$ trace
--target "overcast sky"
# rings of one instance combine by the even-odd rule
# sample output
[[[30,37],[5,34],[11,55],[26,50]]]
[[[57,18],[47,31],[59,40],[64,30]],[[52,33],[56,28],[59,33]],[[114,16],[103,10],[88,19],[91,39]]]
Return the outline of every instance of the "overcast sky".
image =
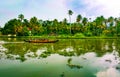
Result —
[[[68,16],[67,13],[70,8],[74,13],[72,16],[72,21],[75,21],[76,16],[79,14],[81,14],[83,16],[90,18],[95,18],[97,16],[104,15],[102,16],[107,17],[111,16],[116,17],[120,16],[120,0],[1,0],[0,5],[0,26],[2,26],[9,20],[15,18],[17,18],[19,14],[23,14],[25,17],[26,18],[28,19],[34,16],[35,16],[39,19],[46,20],[51,20],[55,19],[55,18],[59,20],[64,20],[62,19],[67,18],[68,20]]]

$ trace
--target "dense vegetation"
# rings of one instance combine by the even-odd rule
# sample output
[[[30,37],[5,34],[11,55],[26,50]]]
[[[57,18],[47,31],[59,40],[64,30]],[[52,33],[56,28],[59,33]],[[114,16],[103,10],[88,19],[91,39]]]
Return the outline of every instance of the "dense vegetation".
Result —
[[[56,19],[49,21],[51,20],[45,20],[45,21],[38,19],[36,18],[38,17],[33,17],[29,20],[25,19],[23,14],[21,14],[16,18],[9,20],[2,29],[1,31],[3,35],[14,34],[16,34],[18,36],[32,36],[30,35],[34,36],[49,35],[73,35],[77,37],[80,36],[119,36],[120,34],[120,18],[108,17],[110,18],[104,18],[104,16],[102,16],[96,17],[96,19],[92,21],[91,22],[91,18],[87,18],[82,16],[79,14],[76,18],[76,22],[71,22],[71,17],[73,13],[70,9],[69,11],[68,9],[69,21],[65,18],[64,17],[63,21],[59,21]]]

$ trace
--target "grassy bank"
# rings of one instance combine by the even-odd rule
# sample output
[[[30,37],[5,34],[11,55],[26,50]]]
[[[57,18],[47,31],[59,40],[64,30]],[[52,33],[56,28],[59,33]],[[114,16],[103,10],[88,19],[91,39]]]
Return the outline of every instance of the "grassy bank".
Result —
[[[110,36],[112,37],[104,36],[88,36],[90,37],[84,36],[74,36],[70,35],[72,36],[68,35],[64,35],[54,36],[49,36],[45,35],[41,36],[7,36],[3,35],[5,36],[0,36],[0,38],[43,38],[56,39],[119,39],[120,37],[114,36],[115,37]]]

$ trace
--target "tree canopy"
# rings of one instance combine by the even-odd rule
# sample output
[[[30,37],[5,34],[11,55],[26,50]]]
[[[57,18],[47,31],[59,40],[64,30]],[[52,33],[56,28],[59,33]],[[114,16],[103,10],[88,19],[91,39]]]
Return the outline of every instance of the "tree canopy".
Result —
[[[5,35],[12,34],[16,34],[18,36],[27,36],[34,35],[32,36],[48,35],[52,34],[57,35],[55,34],[60,35],[68,35],[73,34],[71,35],[81,34],[85,36],[119,36],[120,34],[120,20],[119,18],[115,18],[111,16],[112,17],[106,18],[103,16],[96,17],[96,19],[92,21],[88,21],[92,19],[90,18],[83,17],[81,14],[78,14],[76,18],[76,22],[72,22],[71,24],[71,17],[70,17],[73,13],[72,10],[68,10],[68,13],[70,22],[65,18],[61,21],[56,20],[58,19],[50,20],[44,20],[44,21],[40,19],[39,19],[36,17],[31,17],[30,20],[26,19],[25,18],[23,14],[18,15],[18,18],[16,18],[9,20],[1,30],[2,34]]]

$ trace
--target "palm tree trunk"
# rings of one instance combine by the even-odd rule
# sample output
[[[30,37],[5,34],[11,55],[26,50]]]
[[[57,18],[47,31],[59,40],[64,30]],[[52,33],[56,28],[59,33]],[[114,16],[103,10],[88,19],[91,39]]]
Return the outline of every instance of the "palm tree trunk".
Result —
[[[70,28],[70,36],[71,34],[71,18],[69,14],[69,18]]]

